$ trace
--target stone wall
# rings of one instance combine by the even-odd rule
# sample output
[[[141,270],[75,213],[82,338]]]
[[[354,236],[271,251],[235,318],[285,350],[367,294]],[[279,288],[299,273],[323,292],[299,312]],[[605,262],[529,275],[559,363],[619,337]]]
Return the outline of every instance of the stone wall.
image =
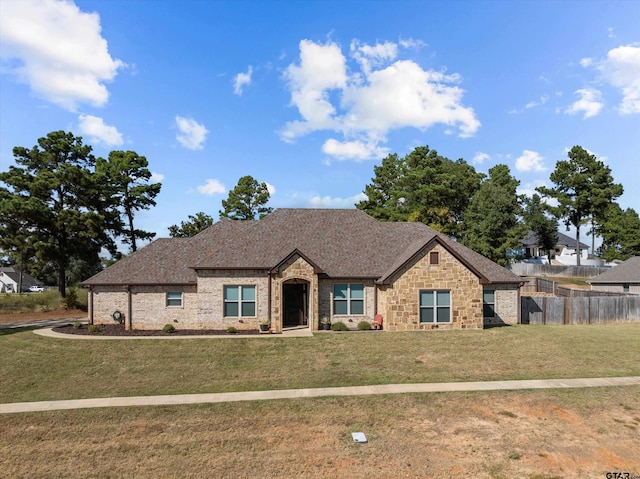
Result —
[[[282,332],[283,316],[283,300],[282,295],[283,283],[293,280],[299,280],[308,282],[308,323],[312,331],[317,331],[319,319],[318,312],[318,279],[313,267],[305,259],[298,255],[294,255],[292,258],[280,265],[277,272],[274,273],[271,278],[271,292],[272,296],[271,307],[271,327],[274,332]]]
[[[391,284],[381,287],[378,293],[378,310],[384,317],[384,329],[391,331],[406,331],[432,329],[481,329],[483,325],[482,286],[475,275],[439,244],[435,243],[432,249],[424,250],[416,260],[399,271],[391,278]],[[419,312],[419,300],[420,290],[449,290],[451,294],[451,323],[420,323]],[[439,253],[438,264],[430,264],[430,251]]]
[[[208,329],[219,329],[224,330],[232,326],[239,330],[258,329],[261,321],[268,319],[269,303],[269,279],[267,271],[263,270],[198,270],[198,303],[197,320],[200,327]],[[256,286],[256,317],[224,317],[224,286],[244,286]]]

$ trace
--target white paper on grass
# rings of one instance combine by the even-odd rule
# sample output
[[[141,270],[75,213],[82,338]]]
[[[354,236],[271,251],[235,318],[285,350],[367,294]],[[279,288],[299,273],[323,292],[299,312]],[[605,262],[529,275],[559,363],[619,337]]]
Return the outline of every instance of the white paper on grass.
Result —
[[[366,443],[367,441],[367,439],[364,433],[362,432],[353,432],[352,435],[353,441],[357,443]]]

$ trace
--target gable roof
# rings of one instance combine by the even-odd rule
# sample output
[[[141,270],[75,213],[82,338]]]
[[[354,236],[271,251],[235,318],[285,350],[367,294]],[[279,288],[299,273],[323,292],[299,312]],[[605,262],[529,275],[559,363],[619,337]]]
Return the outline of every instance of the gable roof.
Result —
[[[20,278],[20,271],[15,269],[14,267],[0,267],[0,272],[9,279],[16,284],[19,284]],[[23,274],[22,283],[24,287],[26,285],[31,286],[36,285],[40,286],[43,284],[41,282],[32,276],[25,272]]]
[[[618,265],[613,267],[609,270],[602,273],[596,276],[589,281],[590,284],[599,283],[621,283],[625,284],[632,283],[640,283],[640,256],[635,256],[630,258]]]
[[[568,246],[569,247],[574,248],[576,243],[575,239],[557,230],[558,240],[556,245]],[[520,243],[524,246],[538,246],[538,241],[536,236],[533,231],[529,231],[526,236],[520,239]],[[587,249],[590,247],[586,244],[580,241],[580,249]]]
[[[483,283],[521,283],[521,278],[489,260],[421,223],[395,222],[380,222],[362,211],[355,209],[283,209],[276,210],[260,220],[242,221],[223,219],[192,238],[169,239],[157,240],[84,282],[85,285],[109,284],[162,284],[195,283],[197,269],[249,269],[269,271],[294,254],[300,254],[321,274],[336,278],[364,278],[379,279],[387,277],[417,254],[428,243],[436,241],[446,248],[478,275]]]

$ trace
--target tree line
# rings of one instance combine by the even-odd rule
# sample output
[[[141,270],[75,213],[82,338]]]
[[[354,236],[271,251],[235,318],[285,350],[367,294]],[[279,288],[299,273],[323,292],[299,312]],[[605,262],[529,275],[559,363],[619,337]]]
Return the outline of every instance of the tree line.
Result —
[[[485,175],[461,159],[451,160],[422,145],[405,156],[390,154],[374,169],[374,176],[364,191],[367,198],[354,206],[383,221],[419,221],[451,237],[500,264],[506,264],[520,246],[519,240],[529,231],[533,231],[541,247],[549,252],[557,243],[558,221],[576,229],[576,241],[579,245],[581,227],[588,226],[590,234],[602,236],[601,256],[606,259],[623,259],[640,253],[640,219],[634,209],[623,210],[615,200],[623,193],[622,185],[615,183],[608,166],[580,146],[570,149],[567,160],[559,161],[550,177],[553,187],[541,187],[530,197],[518,194],[519,181],[513,177],[507,165],[496,165]],[[91,147],[69,132],[55,131],[40,139],[34,148],[14,147],[15,165],[0,174],[0,249],[5,257],[36,277],[56,282],[63,297],[67,281],[78,282],[99,271],[106,261],[99,255],[104,249],[113,256],[106,263],[116,261],[122,254],[117,247],[118,240],[135,252],[140,242],[153,239],[156,234],[135,227],[135,216],[138,211],[150,209],[161,189],[161,183],[152,183],[147,159],[133,151],[111,151],[106,159],[93,157]],[[267,186],[248,175],[241,177],[223,204],[218,217],[240,220],[261,218],[273,209],[267,206],[270,196]],[[168,228],[171,237],[191,237],[214,223],[214,218],[203,212],[199,212]]]
[[[32,148],[14,147],[13,152],[16,164],[0,174],[0,250],[23,270],[28,271],[34,276],[43,279],[55,276],[60,295],[65,297],[67,280],[78,281],[87,278],[101,268],[100,251],[107,249],[114,258],[118,258],[117,239],[129,245],[132,251],[137,250],[139,240],[151,240],[156,234],[136,228],[134,222],[135,213],[156,206],[155,198],[161,190],[161,183],[149,183],[151,176],[146,158],[133,151],[111,151],[107,159],[94,157],[91,146],[83,144],[82,138],[65,131],[55,131],[42,138]]]

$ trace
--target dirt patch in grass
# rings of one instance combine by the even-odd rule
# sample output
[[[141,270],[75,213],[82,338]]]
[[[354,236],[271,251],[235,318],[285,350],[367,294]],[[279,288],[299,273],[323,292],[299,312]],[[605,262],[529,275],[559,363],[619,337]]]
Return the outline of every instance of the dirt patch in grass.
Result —
[[[603,478],[607,472],[640,473],[640,434],[624,426],[638,424],[640,387],[547,391],[426,394],[289,400],[208,405],[86,410],[0,416],[0,455],[4,458],[2,472],[7,477],[138,477],[313,478],[548,478]],[[357,444],[352,441],[351,432],[364,432],[369,442]]]
[[[6,313],[0,312],[0,324],[6,324],[20,322],[40,321],[54,319],[87,319],[87,312],[77,309],[55,309],[57,310],[45,311],[24,312],[18,313]]]

